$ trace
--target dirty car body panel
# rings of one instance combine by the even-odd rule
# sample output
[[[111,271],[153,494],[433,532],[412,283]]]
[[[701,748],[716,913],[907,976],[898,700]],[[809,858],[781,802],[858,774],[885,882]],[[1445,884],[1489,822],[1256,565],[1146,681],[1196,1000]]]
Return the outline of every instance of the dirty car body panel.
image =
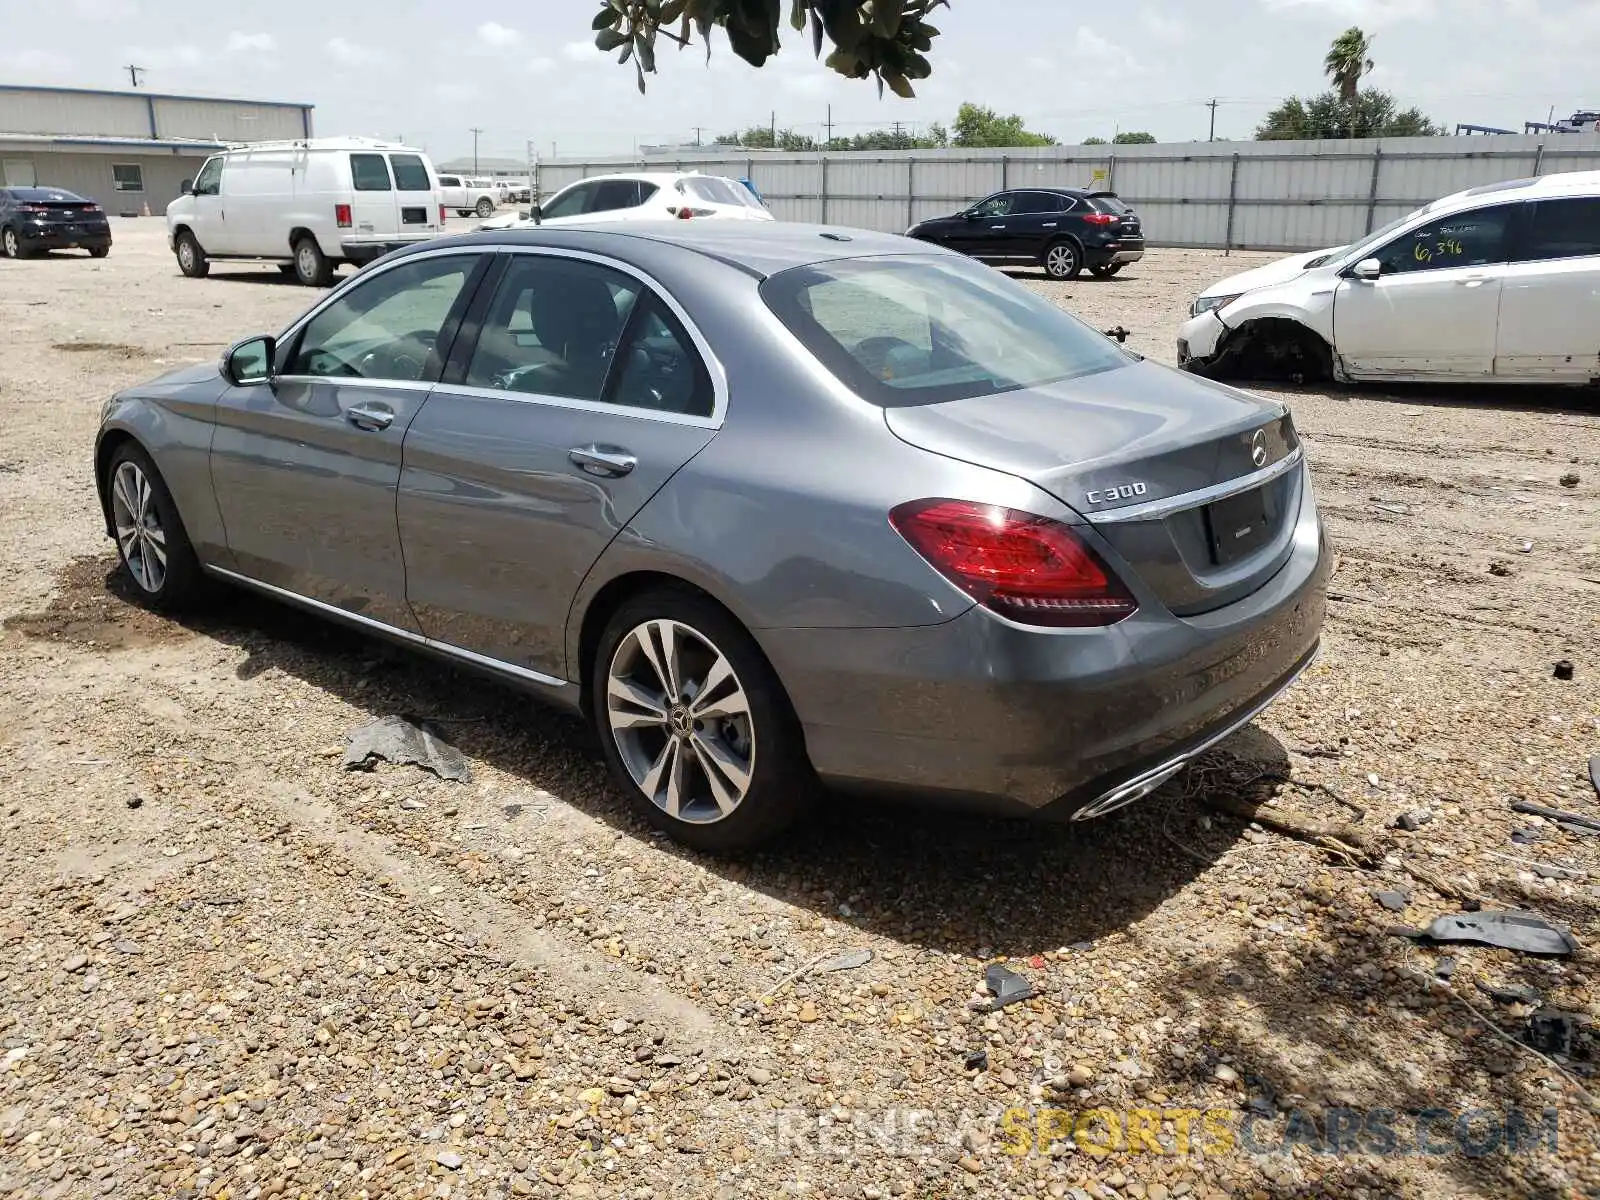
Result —
[[[125,391],[106,408],[96,481],[105,495],[105,448],[135,438],[167,479],[207,571],[507,679],[566,706],[590,711],[595,629],[624,597],[666,581],[709,598],[749,633],[782,689],[816,773],[832,784],[1005,813],[1084,818],[1133,800],[1261,710],[1307,666],[1318,646],[1330,556],[1300,443],[1284,406],[1138,359],[1015,283],[950,251],[868,233],[789,224],[693,223],[481,233],[394,254],[345,283],[277,339],[274,378],[242,386],[200,369]],[[350,311],[363,329],[390,311],[370,299],[387,274],[454,255],[478,260],[405,353],[360,342],[332,357],[352,370],[385,363],[404,380],[317,376],[317,398],[297,372],[321,313]],[[1098,590],[1084,600],[999,591],[1001,575],[1031,581],[1048,544]],[[582,334],[619,350],[594,403],[582,356],[552,362],[547,350]],[[519,271],[550,269],[602,279],[609,292],[564,285],[557,309],[514,282]],[[282,513],[308,523],[320,511],[324,527],[297,538]]]

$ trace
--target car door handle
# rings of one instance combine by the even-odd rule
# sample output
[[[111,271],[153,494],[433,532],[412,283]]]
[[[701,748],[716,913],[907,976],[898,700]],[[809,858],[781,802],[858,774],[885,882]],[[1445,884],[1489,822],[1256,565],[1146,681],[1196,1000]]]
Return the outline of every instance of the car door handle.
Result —
[[[388,428],[394,422],[395,414],[388,406],[374,405],[354,405],[346,411],[347,420],[358,428],[369,431],[381,431]]]
[[[1469,287],[1476,287],[1480,286],[1487,281],[1487,276],[1483,275],[1465,276],[1461,281],[1464,286]]]
[[[575,447],[569,450],[569,460],[585,472],[596,476],[617,477],[628,475],[637,465],[637,458],[625,449],[613,446],[590,445],[583,447]]]
[[[1006,228],[1005,224],[996,224],[991,226],[991,229],[997,229],[997,230]]]
[[[1057,228],[1057,222],[1048,222],[1043,224],[1043,228]]]

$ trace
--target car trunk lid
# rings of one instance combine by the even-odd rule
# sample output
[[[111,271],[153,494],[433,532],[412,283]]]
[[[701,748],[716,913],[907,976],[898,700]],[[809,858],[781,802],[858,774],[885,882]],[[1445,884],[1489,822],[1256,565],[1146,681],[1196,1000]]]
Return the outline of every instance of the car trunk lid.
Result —
[[[1180,615],[1193,615],[1231,602],[1268,581],[1288,557],[1303,484],[1298,439],[1286,410],[1230,388],[1145,362],[1041,387],[940,403],[885,409],[888,426],[902,440],[929,451],[1026,478],[1078,512],[1164,605]]]
[[[1137,213],[1113,192],[1091,193],[1088,199],[1089,205],[1096,211],[1117,217],[1119,221],[1118,230],[1119,236],[1126,240],[1142,240],[1142,225]]]

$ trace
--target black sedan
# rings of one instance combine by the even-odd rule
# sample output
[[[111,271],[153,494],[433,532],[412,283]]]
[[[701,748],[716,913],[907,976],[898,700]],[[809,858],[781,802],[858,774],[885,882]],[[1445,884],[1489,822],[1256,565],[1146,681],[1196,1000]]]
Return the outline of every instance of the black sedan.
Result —
[[[0,247],[5,257],[15,259],[29,257],[38,252],[61,249],[85,249],[93,258],[105,258],[110,252],[112,237],[107,214],[99,204],[67,191],[45,187],[14,187],[0,189]]]
[[[907,230],[907,236],[945,246],[992,264],[1038,264],[1052,279],[1074,279],[1086,266],[1096,278],[1108,278],[1144,256],[1144,240],[1139,216],[1112,192],[1062,188],[1037,188],[1001,191],[954,215],[921,222]]]

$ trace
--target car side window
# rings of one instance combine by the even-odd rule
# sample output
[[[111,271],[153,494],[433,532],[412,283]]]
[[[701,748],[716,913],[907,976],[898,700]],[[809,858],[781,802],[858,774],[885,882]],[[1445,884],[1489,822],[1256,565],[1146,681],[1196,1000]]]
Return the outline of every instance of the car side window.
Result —
[[[353,187],[355,191],[391,191],[392,187],[387,159],[381,154],[354,153],[350,155]]]
[[[1485,265],[1505,262],[1506,236],[1516,209],[1516,205],[1499,205],[1437,218],[1397,238],[1374,255],[1382,264],[1382,274],[1386,275]]]
[[[492,301],[463,381],[469,386],[599,402],[624,327],[643,286],[630,276],[589,262],[543,255],[514,255]]]
[[[604,400],[621,406],[709,418],[714,409],[714,394],[710,376],[688,333],[663,300],[647,290],[635,308]]]
[[[299,339],[285,374],[346,379],[417,381],[436,379],[442,364],[437,340],[479,258],[474,254],[420,258],[395,267],[354,285],[310,320]]]
[[[1015,198],[1012,194],[1003,194],[985,199],[972,210],[973,215],[979,217],[991,217],[1009,215],[1013,210],[1013,202]]]
[[[636,207],[640,203],[638,182],[633,180],[608,180],[598,184],[588,211],[597,212],[620,210]]]
[[[205,163],[193,184],[193,194],[211,196],[219,194],[224,161],[221,156],[214,156]]]
[[[461,186],[460,179],[454,176],[440,176],[439,181],[441,187],[446,187],[455,188]]]
[[[1600,197],[1577,197],[1535,201],[1532,205],[1522,245],[1517,256],[1518,261],[1543,261],[1600,255]]]
[[[595,189],[594,184],[579,184],[553,198],[551,202],[542,208],[542,216],[546,218],[566,217],[580,215],[589,211],[589,201]]]

